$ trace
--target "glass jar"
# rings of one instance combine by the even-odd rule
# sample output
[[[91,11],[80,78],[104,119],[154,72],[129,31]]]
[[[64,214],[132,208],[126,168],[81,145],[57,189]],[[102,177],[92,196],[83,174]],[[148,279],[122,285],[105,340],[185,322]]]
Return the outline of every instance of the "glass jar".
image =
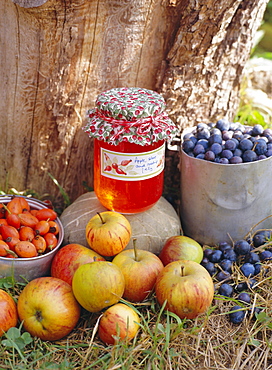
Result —
[[[90,136],[95,138],[94,143],[94,190],[98,199],[107,209],[126,214],[137,213],[145,211],[152,207],[163,194],[165,154],[165,141],[170,140],[177,134],[177,128],[163,111],[165,107],[164,99],[158,94],[150,90],[135,88],[116,88],[103,93],[98,96],[96,103],[96,109],[88,111],[89,122],[84,129]]]
[[[150,208],[158,201],[161,196],[163,191],[164,175],[164,164],[165,142],[161,141],[145,146],[140,146],[134,143],[122,142],[115,146],[109,143],[95,139],[94,148],[94,190],[101,203],[108,209],[128,214],[142,212]]]

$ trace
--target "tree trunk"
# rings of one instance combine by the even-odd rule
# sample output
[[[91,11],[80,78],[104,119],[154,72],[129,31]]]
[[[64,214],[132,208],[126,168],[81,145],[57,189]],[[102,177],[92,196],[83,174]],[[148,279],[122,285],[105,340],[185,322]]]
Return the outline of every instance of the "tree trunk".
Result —
[[[74,200],[86,190],[84,183],[91,187],[93,182],[93,143],[82,130],[87,109],[93,107],[98,93],[113,87],[136,86],[156,90],[164,95],[169,113],[181,129],[186,126],[227,116],[231,119],[238,105],[240,84],[244,66],[249,56],[253,37],[260,23],[268,0],[180,0],[159,1],[91,0],[3,0],[0,4],[1,63],[0,72],[2,78],[0,107],[1,111],[0,132],[1,138],[0,189],[13,187],[18,190],[33,189],[40,195],[48,193],[56,199],[61,198],[58,188],[48,175],[48,171]],[[176,171],[176,157],[172,155],[167,168]]]
[[[174,43],[167,56],[169,66],[165,74],[161,91],[165,96],[170,113],[181,127],[194,125],[202,121],[211,122],[223,116],[232,120],[239,103],[239,96],[241,81],[245,64],[249,58],[254,37],[262,19],[267,1],[252,0],[246,1],[215,1],[190,2],[180,21],[182,25],[177,32]]]

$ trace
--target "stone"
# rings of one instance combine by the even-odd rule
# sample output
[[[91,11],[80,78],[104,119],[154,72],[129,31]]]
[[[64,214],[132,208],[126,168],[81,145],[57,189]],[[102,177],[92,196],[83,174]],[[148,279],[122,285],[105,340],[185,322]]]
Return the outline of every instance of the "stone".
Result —
[[[133,239],[136,238],[136,246],[140,249],[148,250],[158,255],[167,239],[172,236],[183,234],[180,219],[173,206],[162,196],[157,203],[153,207],[143,213],[124,215],[130,222],[132,229],[132,237],[126,249],[133,248]],[[89,247],[85,235],[85,229],[89,220],[99,212],[108,211],[98,200],[94,192],[89,192],[80,196],[70,205],[65,209],[60,217],[64,230],[64,236],[63,245],[72,243],[76,243]]]

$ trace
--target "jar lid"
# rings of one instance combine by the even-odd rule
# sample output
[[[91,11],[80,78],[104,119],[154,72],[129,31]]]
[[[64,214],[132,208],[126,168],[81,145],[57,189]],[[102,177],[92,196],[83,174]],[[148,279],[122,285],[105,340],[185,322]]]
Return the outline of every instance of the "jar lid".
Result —
[[[86,125],[83,129],[89,136],[103,141],[110,142],[115,145],[123,141],[129,142],[142,145],[147,145],[161,140],[170,141],[177,135],[178,129],[172,121],[164,111],[166,106],[164,99],[161,95],[154,91],[142,88],[131,87],[129,88],[114,88],[100,94],[97,98],[95,108],[88,110],[87,115],[88,121]]]

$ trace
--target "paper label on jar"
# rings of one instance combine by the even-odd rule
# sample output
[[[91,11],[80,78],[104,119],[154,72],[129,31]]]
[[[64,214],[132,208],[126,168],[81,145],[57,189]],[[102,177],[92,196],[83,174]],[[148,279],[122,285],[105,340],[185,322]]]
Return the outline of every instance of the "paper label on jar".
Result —
[[[152,151],[139,153],[123,153],[112,151],[101,147],[101,174],[106,177],[120,180],[129,181],[137,181],[151,178],[156,176],[161,173],[164,169],[165,161],[165,142],[162,146]]]

